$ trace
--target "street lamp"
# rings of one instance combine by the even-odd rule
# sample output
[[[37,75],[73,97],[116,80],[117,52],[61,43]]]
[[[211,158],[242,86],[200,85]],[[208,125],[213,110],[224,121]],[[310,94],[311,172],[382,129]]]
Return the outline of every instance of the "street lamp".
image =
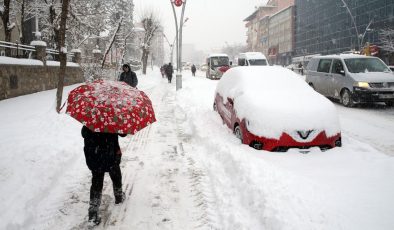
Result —
[[[346,2],[344,1],[346,0],[341,0],[344,5],[341,7],[345,7],[347,10],[351,18],[356,31],[357,38],[358,48],[361,49],[359,35],[358,29],[356,24],[355,19],[350,10]]]
[[[360,43],[363,48],[364,45],[364,39],[367,32],[373,31],[374,30],[369,28],[373,21],[373,19],[372,19],[367,26],[363,34],[361,35],[360,33],[360,37],[361,43]]]
[[[181,65],[182,55],[182,29],[184,24],[187,20],[183,21],[186,2],[188,0],[170,0],[173,11],[175,21],[176,31],[176,36],[177,64],[176,85],[176,90],[178,90],[182,88],[182,75],[181,71],[182,71]],[[175,6],[179,7],[182,6],[182,9],[179,29],[178,26],[178,22],[175,9]]]
[[[363,34],[360,34],[357,27],[355,19],[350,10],[348,6],[345,1],[346,0],[341,0],[344,5],[341,7],[345,7],[351,18],[355,29],[356,30],[357,40],[359,50],[361,50],[361,49],[363,45],[363,41],[367,31],[372,31],[369,28],[373,21],[373,19],[370,21],[365,30]]]
[[[173,60],[173,55],[174,45],[176,41],[176,37],[175,35],[174,40],[171,44],[170,42],[165,34],[163,32],[163,35],[165,39],[169,46],[170,50],[170,62],[174,61]]]

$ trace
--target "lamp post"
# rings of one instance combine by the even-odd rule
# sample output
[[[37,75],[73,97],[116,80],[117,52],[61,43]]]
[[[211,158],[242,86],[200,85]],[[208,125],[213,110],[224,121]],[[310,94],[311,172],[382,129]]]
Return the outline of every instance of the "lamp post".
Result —
[[[163,35],[165,39],[169,46],[170,50],[170,62],[174,61],[173,60],[173,55],[174,45],[176,41],[176,37],[174,37],[174,40],[171,44],[169,41],[166,35],[163,33]]]
[[[176,31],[176,43],[177,63],[176,86],[176,90],[178,90],[182,88],[182,70],[181,65],[182,41],[182,29],[184,22],[184,20],[183,20],[186,3],[187,0],[170,0],[173,11],[175,23]],[[179,29],[178,26],[178,22],[175,9],[175,6],[178,7],[182,6],[182,9]]]
[[[360,51],[362,49],[363,45],[364,38],[367,32],[370,31],[372,30],[368,28],[372,24],[373,20],[372,18],[371,20],[367,26],[363,34],[360,34],[357,27],[355,19],[350,10],[345,0],[341,0],[344,5],[341,7],[345,7],[350,16],[352,20],[352,22],[356,31],[358,47]]]
[[[373,19],[372,19],[367,26],[363,34],[361,35],[360,36],[361,41],[360,43],[361,45],[360,50],[364,45],[364,39],[367,32],[372,31],[373,31],[373,30],[369,28],[373,21]]]
[[[346,2],[344,1],[346,0],[341,0],[344,5],[341,7],[345,7],[347,10],[352,20],[354,27],[356,31],[357,38],[358,48],[361,49],[360,42],[359,34],[358,29],[356,24],[355,19],[350,10]]]

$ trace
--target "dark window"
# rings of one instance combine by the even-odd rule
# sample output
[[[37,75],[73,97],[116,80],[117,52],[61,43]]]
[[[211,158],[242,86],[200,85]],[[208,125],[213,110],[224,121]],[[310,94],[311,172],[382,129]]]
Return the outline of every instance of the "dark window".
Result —
[[[333,61],[331,73],[341,74],[341,71],[345,70],[343,69],[343,65],[341,61],[341,60],[336,59],[334,60]]]
[[[329,73],[330,68],[332,60],[333,59],[321,59],[319,62],[317,70],[318,72],[322,72]]]
[[[10,78],[10,89],[17,89],[18,87],[18,77],[15,75],[11,75]]]

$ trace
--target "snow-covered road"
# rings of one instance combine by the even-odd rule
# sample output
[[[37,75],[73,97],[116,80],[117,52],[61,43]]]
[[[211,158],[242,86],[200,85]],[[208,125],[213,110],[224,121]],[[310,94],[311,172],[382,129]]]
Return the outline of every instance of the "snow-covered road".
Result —
[[[324,152],[312,148],[309,154],[302,154],[295,150],[284,153],[273,153],[255,150],[245,145],[241,145],[228,128],[223,125],[218,114],[212,110],[213,97],[217,81],[207,80],[201,72],[194,78],[189,72],[184,73],[182,90],[175,92],[175,81],[169,85],[156,69],[145,76],[139,75],[139,88],[145,91],[152,100],[157,118],[157,122],[134,135],[121,138],[121,146],[124,155],[121,164],[127,199],[122,205],[114,206],[110,179],[106,175],[101,210],[103,221],[96,229],[281,229],[394,229],[394,197],[394,149],[394,129],[393,109],[379,108],[357,108],[351,109],[337,106],[341,122],[344,146]],[[0,229],[84,229],[87,213],[90,182],[90,173],[85,164],[82,148],[83,141],[80,135],[81,124],[65,114],[57,115],[54,108],[55,90],[0,101],[0,205],[5,211],[0,213]],[[65,88],[66,95],[75,86]]]
[[[379,150],[388,155],[394,156],[394,107],[388,108],[383,105],[366,105],[355,108],[347,108],[339,104],[336,105],[339,114],[342,130],[343,133],[365,143],[367,143]]]

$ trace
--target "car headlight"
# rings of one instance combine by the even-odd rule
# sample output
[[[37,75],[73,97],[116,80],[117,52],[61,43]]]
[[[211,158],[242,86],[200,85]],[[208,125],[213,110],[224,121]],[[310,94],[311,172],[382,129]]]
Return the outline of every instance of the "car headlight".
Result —
[[[361,88],[369,88],[370,87],[369,83],[365,82],[357,82],[356,86],[357,86]]]

